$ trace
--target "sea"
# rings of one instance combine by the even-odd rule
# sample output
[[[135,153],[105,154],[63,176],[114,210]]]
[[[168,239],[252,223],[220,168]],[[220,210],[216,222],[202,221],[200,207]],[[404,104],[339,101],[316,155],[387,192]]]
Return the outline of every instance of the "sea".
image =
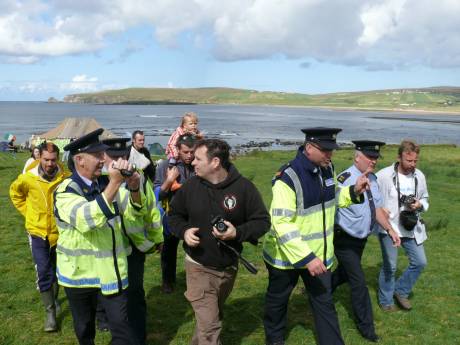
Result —
[[[18,144],[26,142],[32,134],[43,133],[55,127],[67,117],[87,117],[96,119],[102,126],[120,136],[129,136],[135,130],[139,129],[145,132],[147,144],[158,143],[165,145],[170,135],[180,123],[181,117],[185,112],[192,111],[198,115],[200,130],[208,137],[214,137],[227,140],[233,147],[249,143],[268,143],[269,148],[286,148],[279,143],[302,141],[301,128],[321,126],[341,128],[342,132],[338,136],[338,141],[348,143],[353,140],[366,139],[383,141],[387,143],[398,143],[404,138],[411,138],[422,144],[453,144],[460,145],[460,115],[451,114],[344,110],[304,107],[229,105],[104,105],[36,102],[0,102],[0,140],[5,140],[5,136],[10,133],[16,135]]]

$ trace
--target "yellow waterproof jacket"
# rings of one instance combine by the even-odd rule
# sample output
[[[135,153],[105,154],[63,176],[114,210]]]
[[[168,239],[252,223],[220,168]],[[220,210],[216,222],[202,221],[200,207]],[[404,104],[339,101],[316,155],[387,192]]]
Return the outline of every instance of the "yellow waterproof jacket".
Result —
[[[308,263],[316,258],[320,258],[328,269],[332,266],[334,254],[333,243],[333,233],[334,219],[336,207],[347,207],[353,203],[362,202],[362,198],[358,199],[353,190],[354,186],[339,188],[332,167],[320,168],[316,166],[304,155],[303,151],[299,151],[296,158],[287,165],[282,168],[275,178],[273,184],[273,197],[270,209],[272,224],[272,229],[265,235],[263,255],[265,262],[279,269],[286,269],[305,268]]]
[[[25,174],[20,174],[16,180],[11,184],[9,193],[14,207],[25,217],[25,228],[30,234],[44,239],[47,238],[51,246],[55,246],[58,238],[58,234],[53,213],[53,194],[58,185],[65,179],[68,174],[64,172],[63,167],[58,164],[59,170],[54,180],[50,182],[40,176],[38,170],[40,160],[35,160],[28,168]]]

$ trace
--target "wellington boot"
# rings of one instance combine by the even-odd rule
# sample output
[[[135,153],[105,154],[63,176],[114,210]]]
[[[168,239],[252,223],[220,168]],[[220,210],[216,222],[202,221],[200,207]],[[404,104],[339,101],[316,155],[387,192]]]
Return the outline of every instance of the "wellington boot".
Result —
[[[44,327],[45,332],[53,332],[57,331],[56,313],[56,309],[53,289],[49,289],[48,291],[42,292],[41,293],[42,300],[45,307],[46,315]]]

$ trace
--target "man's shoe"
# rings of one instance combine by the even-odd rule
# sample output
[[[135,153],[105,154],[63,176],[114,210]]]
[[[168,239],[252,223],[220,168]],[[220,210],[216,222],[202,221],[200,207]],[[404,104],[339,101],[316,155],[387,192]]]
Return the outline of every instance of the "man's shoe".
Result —
[[[170,294],[174,292],[174,288],[172,284],[164,282],[161,287],[161,291],[165,294]]]
[[[379,304],[380,309],[385,312],[394,312],[398,311],[398,309],[394,304],[390,305],[383,305]]]
[[[378,343],[380,341],[380,337],[374,333],[375,334],[367,335],[363,335],[364,338],[371,342]]]
[[[402,309],[407,310],[411,310],[412,308],[411,304],[408,298],[403,297],[396,293],[395,292],[394,296],[398,304]]]

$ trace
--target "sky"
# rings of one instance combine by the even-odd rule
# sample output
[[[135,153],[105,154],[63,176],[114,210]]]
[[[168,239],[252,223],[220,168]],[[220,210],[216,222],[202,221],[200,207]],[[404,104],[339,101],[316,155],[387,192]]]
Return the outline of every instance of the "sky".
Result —
[[[460,0],[169,0],[0,0],[0,101],[41,101],[53,97],[60,99],[69,94],[133,87],[228,87],[314,94],[398,88],[441,86],[460,86]]]

